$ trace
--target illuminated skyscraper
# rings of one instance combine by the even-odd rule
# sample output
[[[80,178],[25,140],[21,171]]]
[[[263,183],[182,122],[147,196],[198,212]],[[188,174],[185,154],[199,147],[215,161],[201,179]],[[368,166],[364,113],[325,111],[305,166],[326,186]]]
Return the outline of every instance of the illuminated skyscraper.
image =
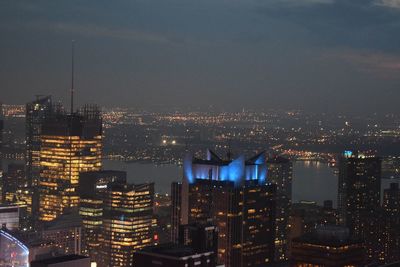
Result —
[[[364,155],[360,153],[353,153],[347,150],[341,158],[339,163],[338,200],[338,210],[340,223],[348,227],[352,238],[358,238],[364,241],[367,249],[367,254],[371,261],[380,259],[381,249],[379,240],[380,230],[380,220],[381,210],[380,201],[381,179],[381,160],[377,157]]]
[[[293,166],[291,161],[282,157],[273,157],[267,160],[268,177],[268,181],[276,185],[277,189],[276,216],[276,225],[275,248],[275,261],[284,261],[288,259],[289,228],[289,221],[291,210],[292,181]]]
[[[203,224],[212,223],[218,228],[218,262],[228,267],[239,266],[264,266],[273,261],[275,230],[275,198],[276,189],[275,185],[266,183],[267,168],[263,152],[248,160],[242,156],[234,160],[223,160],[214,153],[208,150],[207,160],[194,158],[189,155],[184,160],[184,179],[182,187],[182,218],[182,222]]]
[[[90,171],[97,171],[101,169],[102,143],[102,122],[99,110],[95,107],[89,107],[87,106],[78,113],[66,114],[59,112],[51,116],[44,121],[41,132],[40,162],[39,199],[40,204],[39,217],[40,221],[51,221],[61,214],[67,209],[73,207],[77,207],[79,203],[79,196],[77,190],[79,179],[79,173]]]
[[[154,184],[148,184],[132,185],[115,182],[108,184],[107,190],[103,195],[104,198],[103,221],[101,228],[101,243],[98,266],[103,267],[115,266],[128,267],[134,266],[133,253],[138,250],[150,245],[154,244],[153,228],[156,224],[153,214],[154,190]]]
[[[92,261],[96,261],[100,245],[101,235],[101,228],[103,220],[103,196],[107,191],[108,184],[112,182],[117,182],[122,184],[126,184],[126,172],[118,171],[105,170],[101,171],[85,172],[80,174],[79,185],[79,195],[80,199],[79,212],[83,221],[83,242],[82,246],[83,248],[82,253],[89,256]]]

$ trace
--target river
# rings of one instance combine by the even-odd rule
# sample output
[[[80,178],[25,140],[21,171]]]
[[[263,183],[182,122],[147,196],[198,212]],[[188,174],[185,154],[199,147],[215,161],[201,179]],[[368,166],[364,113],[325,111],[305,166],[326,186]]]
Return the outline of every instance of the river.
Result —
[[[293,170],[293,181],[292,196],[294,203],[303,200],[316,201],[317,203],[322,204],[324,200],[333,200],[335,206],[336,204],[337,192],[337,178],[332,169],[327,164],[315,162],[299,161],[294,163]],[[104,161],[104,169],[114,169],[127,171],[129,182],[135,183],[150,182],[155,182],[156,192],[169,193],[170,191],[170,184],[174,181],[180,181],[182,176],[182,168],[174,165],[160,165],[144,163],[128,163],[117,161],[108,161]]]
[[[296,161],[293,166],[292,202],[298,202],[302,200],[313,201],[322,204],[324,200],[332,200],[335,208],[337,200],[337,186],[338,180],[332,169],[325,163],[309,161]],[[132,183],[155,182],[155,192],[166,193],[170,193],[170,186],[173,181],[180,181],[182,176],[182,167],[174,165],[160,165],[148,163],[128,163],[121,161],[117,161],[103,160],[103,169],[123,170],[127,172],[128,176],[128,181]],[[394,180],[382,179],[381,192]],[[12,162],[23,163],[23,161],[3,160],[4,171],[6,171],[7,164]]]

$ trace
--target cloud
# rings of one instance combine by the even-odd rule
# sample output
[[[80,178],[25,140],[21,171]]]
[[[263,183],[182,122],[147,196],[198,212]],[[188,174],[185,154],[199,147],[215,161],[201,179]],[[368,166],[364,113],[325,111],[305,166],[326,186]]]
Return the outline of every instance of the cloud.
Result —
[[[384,7],[400,9],[400,0],[375,0],[374,4],[378,6],[382,6]]]
[[[400,78],[400,56],[396,54],[392,54],[380,52],[368,51],[361,51],[348,49],[346,50],[330,52],[326,53],[325,56],[331,59],[338,59],[346,62],[352,65],[359,71],[367,73],[372,74],[380,78],[389,79],[396,79]]]
[[[171,40],[165,36],[160,34],[147,32],[143,31],[138,31],[130,29],[116,29],[98,26],[92,25],[82,25],[62,23],[55,24],[49,25],[49,28],[58,31],[62,31],[85,36],[92,36],[114,38],[131,40],[135,41],[139,41],[159,43],[164,44],[171,43]]]
[[[331,4],[335,2],[335,0],[278,0],[278,2],[285,3],[297,4],[301,5],[305,5],[322,4]]]
[[[306,7],[315,5],[319,5],[334,4],[335,2],[335,0],[274,0],[265,2],[267,5],[270,5],[274,7]]]
[[[85,24],[63,23],[65,22],[58,23],[31,21],[26,23],[6,24],[0,25],[1,30],[15,31],[24,28],[28,30],[45,31],[49,31],[65,33],[87,37],[98,37],[120,39],[142,42],[146,42],[162,44],[178,45],[186,41],[183,39],[178,39],[170,37],[165,34],[125,28],[106,27],[89,24]]]

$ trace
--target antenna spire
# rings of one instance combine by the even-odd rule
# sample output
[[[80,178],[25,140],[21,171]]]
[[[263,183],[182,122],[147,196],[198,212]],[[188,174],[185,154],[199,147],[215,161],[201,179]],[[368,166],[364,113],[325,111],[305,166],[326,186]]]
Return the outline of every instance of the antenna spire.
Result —
[[[75,41],[73,40],[72,39],[71,46],[71,50],[72,48],[71,54],[72,58],[71,59],[71,88],[70,95],[71,93],[70,104],[70,112],[72,116],[74,109],[74,45]]]

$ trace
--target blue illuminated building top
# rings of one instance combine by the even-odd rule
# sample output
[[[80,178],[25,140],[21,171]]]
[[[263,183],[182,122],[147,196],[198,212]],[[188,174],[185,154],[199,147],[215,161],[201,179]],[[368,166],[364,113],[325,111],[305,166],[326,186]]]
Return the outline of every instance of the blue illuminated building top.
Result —
[[[207,159],[198,159],[189,154],[185,158],[183,163],[184,177],[189,183],[194,183],[196,179],[204,179],[220,181],[231,181],[238,185],[242,184],[244,181],[255,180],[260,184],[266,184],[267,172],[266,160],[264,152],[256,155],[250,159],[246,160],[244,156],[240,156],[232,160],[223,160],[216,154],[209,149],[207,152]]]
[[[349,150],[345,150],[347,151],[344,151],[344,156],[348,158],[348,157],[352,157],[353,153],[353,152]]]

